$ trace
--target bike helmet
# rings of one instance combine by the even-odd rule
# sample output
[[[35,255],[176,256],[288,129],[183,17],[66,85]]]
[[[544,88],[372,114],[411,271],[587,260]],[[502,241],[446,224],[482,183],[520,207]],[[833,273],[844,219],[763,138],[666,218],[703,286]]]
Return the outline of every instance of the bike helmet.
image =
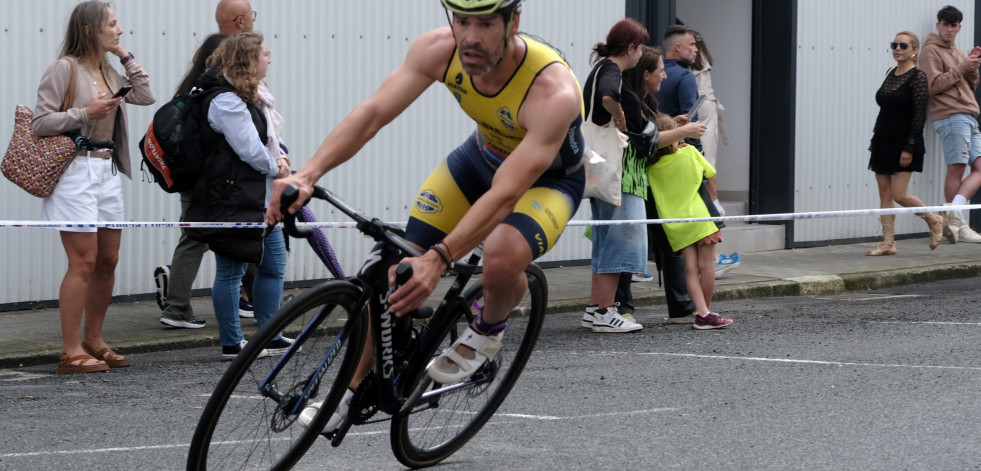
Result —
[[[522,0],[441,0],[442,5],[449,11],[461,14],[472,15],[485,15],[499,12],[504,13],[506,17],[519,9]]]

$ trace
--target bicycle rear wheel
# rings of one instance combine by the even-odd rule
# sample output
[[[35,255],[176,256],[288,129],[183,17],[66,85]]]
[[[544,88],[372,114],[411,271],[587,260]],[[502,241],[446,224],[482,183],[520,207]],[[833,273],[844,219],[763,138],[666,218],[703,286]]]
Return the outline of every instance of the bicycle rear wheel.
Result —
[[[411,381],[406,391],[413,392],[422,388],[433,397],[429,400],[415,405],[412,410],[392,416],[391,441],[394,454],[401,463],[412,468],[432,466],[454,453],[475,435],[504,401],[523,370],[534,348],[542,326],[547,300],[547,282],[540,268],[531,264],[525,271],[528,280],[529,290],[515,312],[511,313],[509,325],[502,339],[503,347],[493,362],[485,366],[459,388],[433,395],[433,391],[442,387],[429,379],[426,373],[428,364],[453,343],[469,324],[468,316],[463,311],[453,314],[441,325],[430,325],[434,330],[429,332],[437,341],[424,343],[421,347],[429,350],[414,367],[409,369]],[[483,305],[480,283],[468,287],[464,294],[468,305],[476,301]]]
[[[360,289],[345,281],[331,281],[310,289],[282,308],[248,343],[219,381],[202,414],[192,441],[187,464],[187,470],[224,469],[289,469],[298,461],[315,440],[339,402],[355,370],[364,342],[364,321]],[[260,358],[262,352],[279,332],[298,340],[288,353]],[[297,421],[299,414],[308,403],[324,401],[321,412],[308,428],[301,427]]]

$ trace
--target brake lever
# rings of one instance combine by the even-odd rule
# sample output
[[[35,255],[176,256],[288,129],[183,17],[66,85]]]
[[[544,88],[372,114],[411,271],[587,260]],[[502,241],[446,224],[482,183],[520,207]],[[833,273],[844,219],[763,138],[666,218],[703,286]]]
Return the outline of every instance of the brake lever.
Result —
[[[287,235],[296,238],[308,238],[312,236],[314,232],[312,228],[300,228],[296,226],[296,221],[297,215],[288,213],[289,207],[297,201],[299,197],[299,191],[294,185],[289,185],[284,189],[280,199],[280,209],[283,216],[284,230]],[[267,224],[263,232],[263,237],[267,236],[275,226]],[[306,204],[309,200],[303,203]]]

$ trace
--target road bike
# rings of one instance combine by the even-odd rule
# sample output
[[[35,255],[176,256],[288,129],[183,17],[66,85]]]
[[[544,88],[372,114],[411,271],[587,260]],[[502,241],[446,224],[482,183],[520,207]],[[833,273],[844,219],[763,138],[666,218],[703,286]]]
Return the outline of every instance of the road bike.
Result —
[[[422,252],[403,238],[404,232],[395,226],[367,216],[327,190],[316,186],[312,197],[326,201],[354,220],[359,231],[377,242],[356,277],[326,281],[303,292],[286,305],[252,337],[221,378],[204,409],[193,438],[186,468],[190,470],[219,469],[290,469],[321,436],[334,447],[339,446],[352,426],[391,420],[390,441],[395,456],[402,464],[414,468],[432,466],[456,452],[480,430],[504,401],[526,365],[540,333],[548,297],[546,275],[533,263],[525,271],[529,287],[522,302],[511,313],[501,351],[464,383],[449,385],[436,384],[426,374],[428,366],[464,332],[483,306],[482,287],[476,278],[483,250],[479,247],[444,275],[452,280],[436,308],[424,307],[398,318],[387,310],[388,270],[406,256],[419,256]],[[348,416],[336,431],[322,432],[352,380],[368,335],[372,336],[373,369],[360,384],[352,398]],[[296,338],[294,345],[280,356],[265,356],[265,347],[280,333]],[[299,414],[310,404],[322,401],[319,412],[306,429],[299,425]],[[284,218],[285,232],[296,237],[309,236],[309,227],[297,227],[294,216]],[[297,199],[297,189],[289,187],[282,197],[284,209]],[[398,280],[411,277],[411,265],[398,264]]]

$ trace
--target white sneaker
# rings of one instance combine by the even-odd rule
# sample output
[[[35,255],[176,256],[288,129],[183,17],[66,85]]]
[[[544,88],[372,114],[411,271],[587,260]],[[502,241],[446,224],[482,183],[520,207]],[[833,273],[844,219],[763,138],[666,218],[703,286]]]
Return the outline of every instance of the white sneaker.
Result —
[[[592,332],[619,333],[631,332],[643,329],[642,325],[620,315],[616,306],[610,306],[604,309],[598,309],[595,313],[595,320],[592,326]]]
[[[322,433],[328,433],[336,431],[339,427],[342,421],[348,417],[351,401],[355,392],[348,388],[345,393],[337,409],[326,424]],[[313,420],[324,402],[323,401],[311,404],[302,411],[298,419],[298,423],[306,429]]]
[[[975,232],[968,224],[964,223],[958,228],[957,234],[957,238],[960,242],[973,243],[981,243],[981,235]]]
[[[958,243],[958,229],[963,223],[961,220],[959,212],[955,210],[943,211],[947,222],[943,229],[943,234],[947,239],[949,243],[954,244]],[[950,206],[950,203],[944,203],[944,206]]]
[[[582,328],[591,329],[596,319],[596,315],[595,314],[599,306],[586,306],[581,323]]]

